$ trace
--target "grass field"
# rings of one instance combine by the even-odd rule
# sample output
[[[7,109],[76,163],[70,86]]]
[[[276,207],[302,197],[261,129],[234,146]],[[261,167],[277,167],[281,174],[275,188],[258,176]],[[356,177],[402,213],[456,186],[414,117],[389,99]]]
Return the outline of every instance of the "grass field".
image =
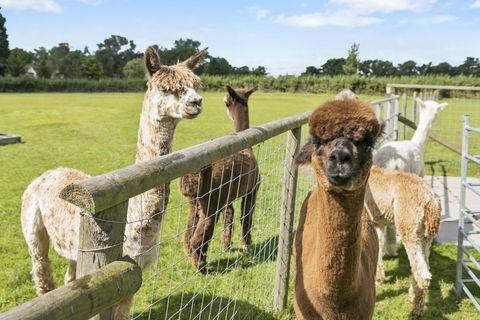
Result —
[[[0,312],[35,297],[30,276],[30,259],[21,234],[19,216],[21,194],[31,180],[46,170],[60,166],[76,168],[93,175],[99,174],[131,164],[134,159],[138,121],[143,94],[0,94],[0,132],[20,134],[25,143],[0,147],[0,220],[2,231],[0,237]],[[151,312],[152,318],[161,319],[182,308],[182,312],[175,315],[176,320],[191,316],[202,320],[209,314],[224,319],[235,310],[237,318],[249,313],[261,319],[293,319],[291,302],[287,311],[280,315],[273,314],[271,296],[275,266],[278,223],[279,202],[284,151],[283,136],[256,148],[257,156],[261,160],[262,182],[259,206],[255,215],[254,250],[251,256],[241,256],[239,252],[238,234],[232,253],[222,253],[216,240],[208,252],[212,268],[218,272],[206,277],[196,274],[184,257],[180,239],[186,217],[183,201],[176,190],[176,183],[172,183],[170,205],[162,230],[159,263],[143,275],[145,284],[136,300],[134,314],[143,319]],[[455,245],[435,245],[431,257],[433,278],[424,319],[475,319],[478,314],[468,299],[457,300],[453,290],[456,250]],[[226,117],[222,93],[204,93],[204,112],[196,120],[184,120],[177,129],[174,144],[176,150],[230,133],[233,126]],[[408,261],[404,251],[400,250],[400,256],[386,260],[387,282],[378,288],[375,319],[406,319],[411,307],[405,300],[409,284]],[[311,94],[259,93],[251,96],[250,107],[251,126],[310,110],[332,96]],[[456,159],[442,147],[430,142],[425,159]],[[51,251],[57,284],[62,284],[66,262]],[[459,175],[458,165],[446,166],[448,175]],[[302,184],[298,205],[311,182],[306,179]],[[369,100],[376,97],[360,97]]]

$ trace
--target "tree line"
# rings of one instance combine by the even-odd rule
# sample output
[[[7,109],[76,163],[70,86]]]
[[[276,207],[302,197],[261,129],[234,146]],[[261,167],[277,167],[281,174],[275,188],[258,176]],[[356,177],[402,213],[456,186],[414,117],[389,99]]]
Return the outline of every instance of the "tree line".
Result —
[[[356,75],[385,77],[408,76],[457,76],[461,75],[468,76],[480,77],[480,59],[473,57],[467,57],[461,65],[454,66],[446,62],[442,62],[435,65],[431,62],[424,64],[418,64],[412,60],[408,60],[395,66],[391,61],[377,59],[360,61],[359,56],[359,44],[354,43],[351,47],[346,58],[335,58],[327,60],[321,67],[309,66],[301,75],[310,76],[317,76]]]

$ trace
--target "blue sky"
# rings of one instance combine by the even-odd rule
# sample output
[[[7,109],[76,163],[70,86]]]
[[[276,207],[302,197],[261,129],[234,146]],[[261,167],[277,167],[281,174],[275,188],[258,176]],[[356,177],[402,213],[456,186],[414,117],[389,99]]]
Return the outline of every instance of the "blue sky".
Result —
[[[446,61],[453,64],[460,64],[468,56],[480,57],[480,0],[330,0],[326,1],[292,0],[264,1],[236,0],[211,1],[153,0],[0,0],[1,12],[6,17],[10,46],[32,50],[41,46],[49,48],[61,42],[68,42],[74,49],[83,49],[86,44],[92,52],[99,43],[112,34],[125,36],[137,44],[137,49],[143,51],[148,45],[155,44],[171,48],[175,39],[188,37],[202,42],[202,46],[208,46],[211,55],[224,57],[234,65],[265,66],[271,74],[298,74],[310,65],[320,66],[329,58],[345,56],[352,42],[360,43],[360,56],[362,60],[379,58],[398,63],[411,59],[421,63],[432,61],[436,63]]]

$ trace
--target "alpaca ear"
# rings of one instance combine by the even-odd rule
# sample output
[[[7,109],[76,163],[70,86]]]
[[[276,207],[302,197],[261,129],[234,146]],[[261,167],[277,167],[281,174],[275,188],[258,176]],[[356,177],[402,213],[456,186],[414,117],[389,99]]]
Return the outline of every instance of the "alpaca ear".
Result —
[[[416,98],[415,102],[422,108],[426,107],[425,106],[424,102],[419,98]]]
[[[439,112],[440,111],[441,111],[447,106],[449,105],[447,104],[449,103],[445,102],[438,105]]]
[[[250,95],[254,92],[258,90],[258,86],[256,86],[252,88],[245,92],[245,95],[247,99],[248,99]]]
[[[237,100],[239,99],[239,97],[236,92],[230,85],[226,85],[226,88],[228,93],[232,99]]]
[[[152,47],[148,47],[145,52],[144,57],[144,65],[145,73],[148,79],[150,79],[153,74],[160,69],[160,58],[158,54],[154,48]]]
[[[208,48],[206,48],[202,50],[197,52],[194,54],[189,58],[181,63],[181,64],[186,66],[190,69],[192,70],[199,66],[202,63],[208,52],[207,51]]]
[[[315,147],[310,138],[309,141],[303,146],[299,152],[295,157],[295,162],[299,165],[306,165],[311,163],[311,161],[312,155],[315,149]]]

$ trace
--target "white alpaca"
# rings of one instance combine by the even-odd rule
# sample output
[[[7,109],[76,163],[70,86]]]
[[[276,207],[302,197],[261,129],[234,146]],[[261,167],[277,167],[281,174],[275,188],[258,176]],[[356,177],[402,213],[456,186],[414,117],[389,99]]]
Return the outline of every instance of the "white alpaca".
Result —
[[[417,98],[416,102],[420,107],[419,123],[415,132],[411,140],[397,141],[393,141],[386,144],[379,149],[374,156],[374,164],[385,169],[387,171],[401,171],[416,174],[422,177],[424,176],[424,163],[423,156],[426,143],[434,121],[437,115],[449,103],[438,103],[432,100],[423,101]]]
[[[389,172],[394,171],[401,171],[415,174],[421,177],[424,177],[424,152],[426,143],[434,121],[438,113],[449,104],[447,103],[441,103],[431,100],[423,101],[417,97],[416,102],[420,107],[419,122],[417,128],[411,140],[397,141],[393,141],[386,144],[379,149],[374,156],[373,163]],[[385,229],[379,230],[379,238],[384,242],[379,245],[384,247],[385,251],[392,255],[396,255],[396,232],[394,226],[389,226]]]
[[[69,184],[78,183],[90,176],[77,170],[65,168],[57,168],[46,172],[36,179],[28,186],[23,195],[21,217],[22,229],[32,261],[32,275],[37,294],[41,295],[55,288],[48,252],[50,238],[56,252],[70,261],[70,265],[65,276],[65,283],[75,279],[78,246],[79,208],[61,200],[58,196],[61,190]],[[194,119],[202,112],[202,97],[195,92],[194,87],[200,80],[192,71],[204,58],[206,51],[200,51],[185,61],[172,66],[160,65],[160,59],[154,48],[147,48],[144,59],[148,85],[143,104],[138,135],[136,162],[147,160],[171,152],[174,130],[181,119]],[[157,251],[155,247],[158,233],[169,196],[169,185],[166,184],[130,199],[128,208],[127,221],[136,221],[126,225],[126,242],[124,246],[124,254],[136,259],[142,269],[152,263],[156,257]],[[128,317],[128,305],[122,312],[116,319]]]

